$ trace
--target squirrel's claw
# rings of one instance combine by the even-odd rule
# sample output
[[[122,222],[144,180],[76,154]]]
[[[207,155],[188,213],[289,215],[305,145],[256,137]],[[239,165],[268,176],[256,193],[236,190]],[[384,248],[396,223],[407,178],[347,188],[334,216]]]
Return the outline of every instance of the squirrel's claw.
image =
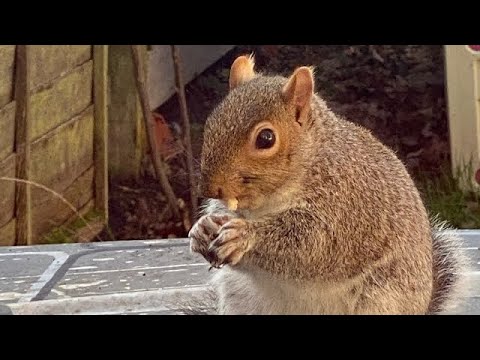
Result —
[[[232,218],[228,215],[222,214],[210,214],[204,216],[197,221],[189,232],[188,236],[191,242],[190,247],[191,251],[201,254],[211,265],[209,271],[213,268],[219,269],[226,264],[230,264],[234,265],[239,262],[243,255],[247,251],[248,245],[246,242],[246,220],[238,218]]]
[[[208,247],[208,257],[214,259],[214,266],[220,266],[227,264],[236,265],[241,260],[243,256],[250,248],[250,244],[246,229],[247,229],[247,224],[244,219],[236,218],[227,223],[220,229],[218,237],[213,241],[212,241]]]

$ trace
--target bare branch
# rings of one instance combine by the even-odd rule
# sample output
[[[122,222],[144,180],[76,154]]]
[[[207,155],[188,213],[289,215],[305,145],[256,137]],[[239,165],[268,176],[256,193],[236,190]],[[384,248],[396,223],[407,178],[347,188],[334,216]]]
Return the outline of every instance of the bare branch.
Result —
[[[133,61],[135,72],[135,78],[142,108],[142,110],[148,136],[152,159],[156,175],[164,192],[167,197],[169,205],[177,218],[180,218],[180,212],[178,207],[177,200],[167,176],[165,172],[165,165],[158,150],[154,133],[154,120],[150,108],[145,79],[146,77],[145,65],[141,58],[141,45],[131,45]]]
[[[176,89],[178,96],[185,135],[183,140],[186,152],[187,168],[189,178],[191,207],[191,218],[193,224],[195,216],[198,207],[197,188],[194,172],[190,130],[190,122],[189,118],[182,72],[180,56],[177,46],[171,44],[171,48],[175,74]]]

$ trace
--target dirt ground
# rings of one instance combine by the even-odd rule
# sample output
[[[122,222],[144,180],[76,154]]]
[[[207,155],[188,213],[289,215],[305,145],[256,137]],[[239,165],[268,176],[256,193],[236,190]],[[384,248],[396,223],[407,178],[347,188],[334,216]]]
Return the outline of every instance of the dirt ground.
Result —
[[[423,174],[433,178],[439,175],[449,164],[449,149],[444,74],[443,47],[439,45],[426,46],[422,45],[395,46],[389,45],[328,46],[308,45],[267,45],[261,46],[243,45],[237,47],[213,65],[186,87],[187,100],[192,126],[192,137],[194,153],[198,159],[201,150],[202,128],[206,117],[227,92],[229,68],[234,58],[240,54],[254,52],[258,70],[268,73],[290,74],[296,66],[311,65],[316,67],[315,76],[317,91],[335,112],[369,129],[383,142],[393,149],[404,162],[413,175]],[[183,237],[187,233],[181,219],[173,219],[151,171],[147,170],[143,179],[135,184],[112,184],[111,211],[111,229],[115,239],[157,238],[162,237]],[[180,154],[169,161],[169,175],[177,196],[182,199],[183,204],[188,204],[189,196],[183,156]],[[158,110],[167,121],[174,135],[181,136],[180,115],[177,97],[172,98]]]

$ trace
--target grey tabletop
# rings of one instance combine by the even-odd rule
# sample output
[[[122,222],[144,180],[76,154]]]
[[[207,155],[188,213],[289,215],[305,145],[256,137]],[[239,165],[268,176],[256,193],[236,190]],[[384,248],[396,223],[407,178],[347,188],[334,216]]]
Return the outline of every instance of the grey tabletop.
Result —
[[[0,248],[0,314],[179,314],[183,312],[178,305],[202,296],[208,288],[207,284],[210,276],[209,266],[202,257],[190,254],[187,239],[169,239],[165,240],[123,241],[81,244],[71,244]],[[466,249],[475,264],[475,270],[468,274],[472,278],[475,290],[462,311],[465,314],[480,314],[480,231],[460,231]],[[208,312],[209,309],[199,309]]]

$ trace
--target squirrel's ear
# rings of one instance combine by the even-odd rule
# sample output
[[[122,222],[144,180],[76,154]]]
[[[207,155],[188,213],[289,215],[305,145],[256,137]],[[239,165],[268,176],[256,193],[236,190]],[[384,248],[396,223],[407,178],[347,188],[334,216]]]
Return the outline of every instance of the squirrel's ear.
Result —
[[[314,85],[313,68],[309,67],[299,67],[293,73],[284,87],[282,91],[283,98],[285,102],[292,104],[296,107],[296,120],[301,124],[306,120],[306,116],[310,109],[310,104],[314,91]]]
[[[249,81],[255,77],[254,66],[255,65],[254,60],[253,54],[249,56],[242,55],[238,57],[233,63],[230,70],[229,84],[230,90],[236,87],[241,84]]]

